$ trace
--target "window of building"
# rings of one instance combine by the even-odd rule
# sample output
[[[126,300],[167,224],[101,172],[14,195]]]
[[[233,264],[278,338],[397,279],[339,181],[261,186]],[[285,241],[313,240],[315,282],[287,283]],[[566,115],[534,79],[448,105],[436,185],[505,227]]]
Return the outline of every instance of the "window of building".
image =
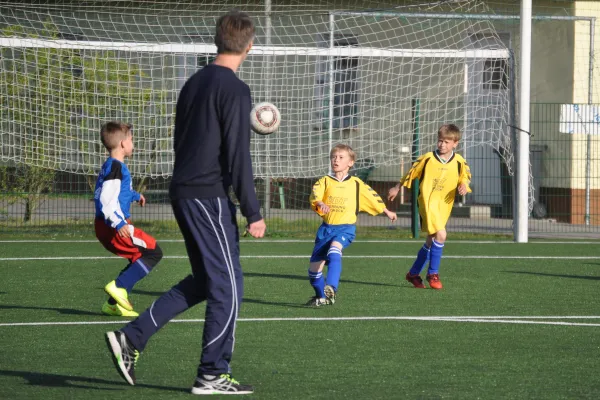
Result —
[[[497,59],[491,58],[483,61],[481,79],[481,84],[484,90],[506,90],[509,86],[509,65],[507,59]],[[477,49],[495,50],[508,49],[511,42],[510,33],[505,32],[497,33],[479,32],[468,35],[471,47]]]
[[[330,120],[336,129],[350,129],[358,127],[359,81],[359,57],[340,56],[333,59],[333,74],[329,72],[330,64],[329,57],[322,57],[319,61],[316,76],[316,96],[321,104],[316,108],[322,110],[317,117],[320,121],[320,129],[328,129]],[[358,38],[352,35],[341,33],[334,33],[334,47],[355,47],[359,45]],[[334,93],[333,118],[329,117],[329,99],[330,78],[333,77],[333,83]],[[330,47],[330,33],[325,33],[318,36],[318,47]]]
[[[488,59],[484,61],[483,80],[483,88],[489,90],[495,90],[508,89],[508,64],[506,59]]]

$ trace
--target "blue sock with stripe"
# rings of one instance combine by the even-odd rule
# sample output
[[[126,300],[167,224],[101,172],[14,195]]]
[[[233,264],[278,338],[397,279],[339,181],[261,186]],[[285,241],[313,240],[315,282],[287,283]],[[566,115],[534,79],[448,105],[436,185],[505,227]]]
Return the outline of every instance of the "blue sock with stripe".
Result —
[[[419,275],[427,263],[430,259],[430,249],[425,243],[417,254],[417,257],[412,266],[409,272],[412,275]]]
[[[129,294],[137,282],[143,278],[149,273],[152,268],[143,262],[142,259],[138,259],[138,260],[131,264],[123,271],[120,274],[116,280],[116,286],[121,288],[125,288]]]
[[[325,280],[323,276],[322,271],[320,272],[312,272],[309,268],[308,272],[309,280],[311,285],[314,289],[315,291],[315,295],[320,298],[324,298],[325,296],[324,290],[325,284]]]
[[[433,240],[431,251],[430,262],[428,270],[428,274],[438,274],[443,251],[444,244],[437,242]]]
[[[342,252],[339,248],[332,246],[329,250],[327,255],[329,259],[327,276],[326,283],[334,288],[335,291],[337,291],[341,274],[342,268]]]

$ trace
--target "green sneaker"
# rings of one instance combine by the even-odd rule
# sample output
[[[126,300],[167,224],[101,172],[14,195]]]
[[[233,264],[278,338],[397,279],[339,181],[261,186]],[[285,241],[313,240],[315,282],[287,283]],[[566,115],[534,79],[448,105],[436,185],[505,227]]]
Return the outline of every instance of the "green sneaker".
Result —
[[[123,308],[128,311],[133,311],[133,305],[129,302],[128,298],[128,294],[126,289],[117,287],[116,285],[116,281],[113,280],[105,286],[104,291],[110,296]]]
[[[324,292],[326,297],[331,305],[332,305],[335,303],[336,299],[336,292],[332,286],[328,285],[327,284],[324,288]]]
[[[110,316],[127,317],[137,317],[140,315],[134,311],[129,311],[125,309],[118,304],[111,305],[107,300],[102,307],[102,314]]]

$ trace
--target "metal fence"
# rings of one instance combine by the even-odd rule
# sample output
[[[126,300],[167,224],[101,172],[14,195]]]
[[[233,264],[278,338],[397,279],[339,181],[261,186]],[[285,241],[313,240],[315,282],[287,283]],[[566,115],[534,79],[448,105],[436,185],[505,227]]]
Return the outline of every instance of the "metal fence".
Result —
[[[561,104],[547,103],[536,103],[531,105],[531,170],[533,178],[535,203],[529,221],[530,236],[586,236],[600,233],[600,194],[598,141],[593,132],[561,133]],[[15,166],[5,165],[0,168],[0,230],[7,232],[91,232],[94,215],[93,190],[96,176],[86,176]],[[470,164],[480,168],[471,168],[474,175],[474,194],[457,199],[448,227],[449,232],[512,234],[514,181],[500,157],[491,149],[470,149],[467,157]],[[276,235],[312,234],[321,220],[309,208],[308,199],[314,179],[256,179],[256,189],[270,233]],[[134,186],[144,193],[148,202],[146,208],[132,206],[133,223],[150,224],[156,231],[177,232],[168,197],[169,179],[134,179]],[[384,217],[359,216],[359,228],[387,235],[392,227],[408,236],[410,231],[410,194],[406,191],[387,207],[399,213],[399,220],[393,225]],[[410,159],[397,166],[397,172],[384,177],[377,173],[377,180],[373,179],[373,167],[363,160],[354,171],[384,197],[410,165]]]

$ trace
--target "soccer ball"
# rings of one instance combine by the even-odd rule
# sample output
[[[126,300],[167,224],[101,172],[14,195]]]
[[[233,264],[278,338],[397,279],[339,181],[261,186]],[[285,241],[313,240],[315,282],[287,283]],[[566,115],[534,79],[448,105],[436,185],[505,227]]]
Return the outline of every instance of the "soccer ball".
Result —
[[[267,135],[276,131],[280,125],[281,119],[280,112],[274,104],[267,102],[262,102],[255,105],[251,111],[250,115],[251,127],[254,132],[261,135]]]

